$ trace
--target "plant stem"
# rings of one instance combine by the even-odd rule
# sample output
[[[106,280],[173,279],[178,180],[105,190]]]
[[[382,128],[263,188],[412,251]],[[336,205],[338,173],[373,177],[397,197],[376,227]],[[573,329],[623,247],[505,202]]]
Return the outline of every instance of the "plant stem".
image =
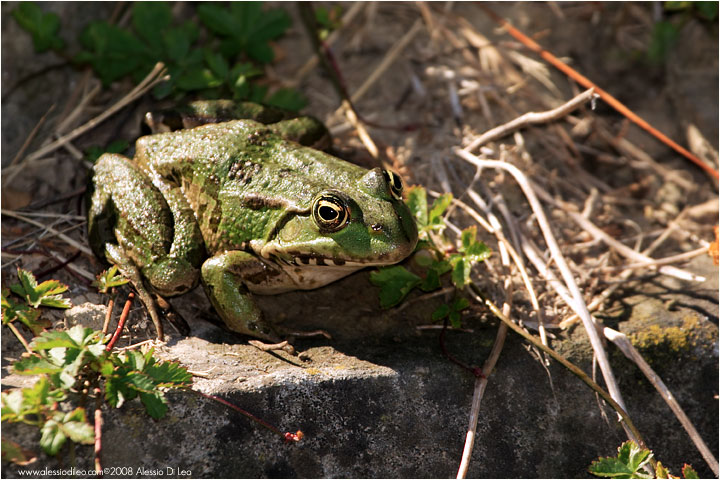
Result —
[[[28,343],[13,324],[11,321],[6,324],[22,344],[26,350],[27,352],[32,354],[32,351]]]
[[[128,296],[127,300],[125,304],[121,315],[119,319],[117,328],[106,348],[106,351],[111,351],[119,337],[129,313],[129,311],[132,301],[134,298],[134,293],[131,292]]]

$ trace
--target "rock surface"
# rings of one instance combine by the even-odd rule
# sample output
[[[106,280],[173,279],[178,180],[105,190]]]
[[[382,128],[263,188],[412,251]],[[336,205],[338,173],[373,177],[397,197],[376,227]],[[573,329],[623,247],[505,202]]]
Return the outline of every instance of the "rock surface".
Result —
[[[191,321],[194,337],[174,337],[158,351],[160,357],[180,361],[195,374],[194,389],[226,399],[285,431],[303,430],[305,437],[300,443],[285,444],[281,437],[225,406],[191,392],[169,393],[171,408],[166,418],[156,422],[147,417],[137,399],[120,409],[104,411],[103,466],[137,476],[242,477],[448,477],[456,474],[463,445],[473,387],[473,377],[444,358],[438,346],[437,331],[417,333],[393,312],[379,319],[372,301],[368,308],[376,321],[395,326],[386,332],[369,335],[340,329],[336,340],[297,340],[302,357],[262,352],[204,322]],[[519,338],[510,334],[482,403],[476,443],[469,477],[587,477],[586,467],[599,455],[612,455],[625,436],[608,408],[600,409],[589,388],[554,362],[546,369]],[[615,325],[636,340],[715,452],[718,448],[717,383],[717,309],[704,313],[681,306],[669,312],[662,303],[628,297],[628,315]],[[658,458],[675,473],[688,461],[706,477],[711,474],[666,405],[638,371],[615,350],[612,359],[631,415]],[[495,334],[495,326],[477,322],[475,335],[453,331],[447,335],[447,348],[464,362],[481,365],[488,353]],[[589,347],[579,327],[552,345],[590,372]],[[308,295],[306,305],[316,301],[315,294],[335,299],[332,293],[355,290],[373,293],[362,273],[321,291],[291,294]],[[27,445],[36,445],[37,434],[12,426],[3,433]],[[92,448],[78,447],[78,468],[91,468]],[[3,465],[3,477],[18,477],[18,467]],[[40,456],[37,467],[59,465],[57,460]],[[412,306],[401,315],[417,315]]]

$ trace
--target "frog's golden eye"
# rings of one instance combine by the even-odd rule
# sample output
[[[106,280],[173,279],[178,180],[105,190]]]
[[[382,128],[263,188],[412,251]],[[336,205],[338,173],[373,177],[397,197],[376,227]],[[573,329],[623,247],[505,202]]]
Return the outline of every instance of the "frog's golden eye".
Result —
[[[322,233],[329,233],[339,231],[347,225],[350,215],[350,210],[344,199],[333,193],[324,193],[317,196],[313,204],[312,211],[313,218]]]
[[[398,200],[402,200],[403,183],[401,177],[393,172],[388,170],[383,170],[383,175],[388,184],[390,188],[390,192],[393,197]]]

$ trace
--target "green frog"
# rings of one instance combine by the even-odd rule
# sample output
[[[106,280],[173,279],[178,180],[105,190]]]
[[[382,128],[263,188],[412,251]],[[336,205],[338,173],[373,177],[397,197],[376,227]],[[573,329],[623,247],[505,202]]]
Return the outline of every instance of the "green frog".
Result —
[[[321,287],[364,267],[394,264],[406,258],[415,248],[418,234],[416,225],[402,197],[403,183],[396,173],[378,168],[367,170],[312,147],[329,144],[326,127],[311,117],[292,118],[284,113],[253,104],[224,101],[194,102],[177,116],[148,117],[150,126],[163,131],[137,139],[134,159],[106,152],[95,165],[88,193],[88,231],[90,244],[96,255],[118,266],[121,272],[130,279],[149,312],[161,341],[164,336],[155,300],[163,306],[163,298],[183,294],[201,282],[210,301],[229,330],[268,341],[279,341],[279,336],[252,299],[254,294],[273,294]]]

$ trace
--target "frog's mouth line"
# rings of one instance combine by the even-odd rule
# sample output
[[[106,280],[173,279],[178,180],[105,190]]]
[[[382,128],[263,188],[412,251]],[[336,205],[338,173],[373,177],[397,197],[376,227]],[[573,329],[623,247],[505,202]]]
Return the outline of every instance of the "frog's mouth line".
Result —
[[[292,260],[280,259],[287,264],[297,266],[324,266],[347,267],[363,267],[373,265],[373,263],[369,263],[355,262],[332,258],[309,255],[300,255],[292,257]]]

